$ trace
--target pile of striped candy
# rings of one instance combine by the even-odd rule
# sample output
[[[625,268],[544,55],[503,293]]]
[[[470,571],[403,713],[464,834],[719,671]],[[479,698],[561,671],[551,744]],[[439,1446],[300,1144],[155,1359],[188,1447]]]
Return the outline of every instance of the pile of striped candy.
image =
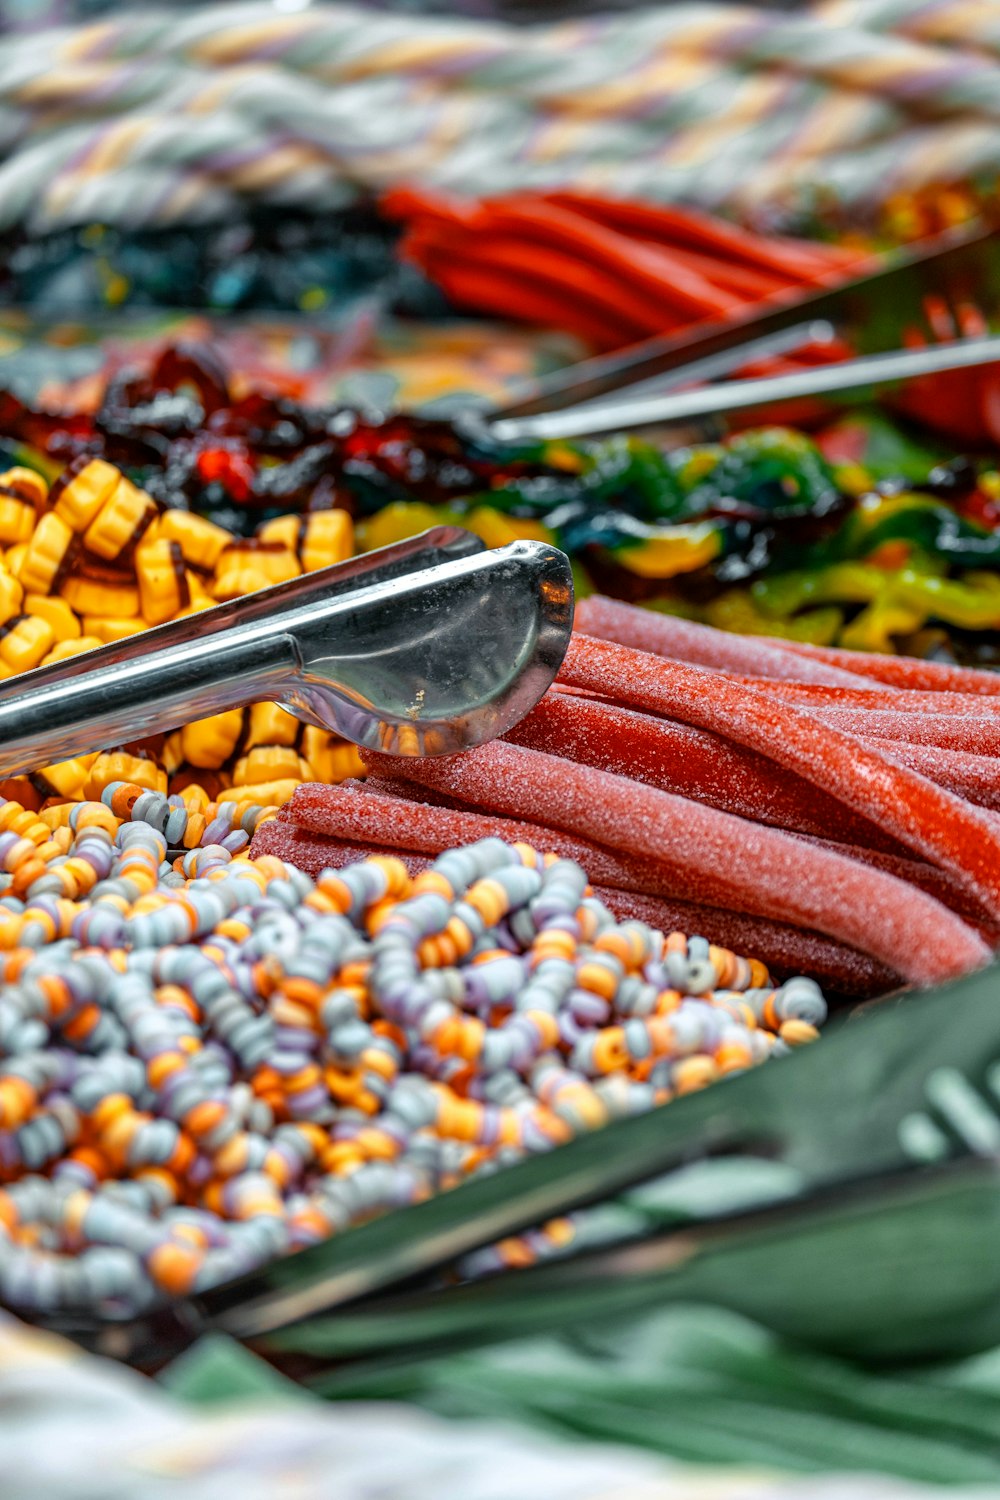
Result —
[[[313,880],[275,857],[250,858],[225,844],[184,848],[185,805],[139,786],[115,784],[98,803],[73,804],[61,840],[32,814],[5,804],[0,911],[0,1300],[15,1308],[129,1313],[165,1296],[202,1291],[269,1260],[621,1117],[651,1108],[815,1038],[827,1010],[817,985],[799,977],[775,988],[762,964],[677,933],[665,935],[635,920],[617,924],[576,863],[492,838],[446,853],[412,877],[402,859],[376,856]],[[573,1225],[561,1221],[495,1252],[499,1263],[518,1264],[572,1239]],[[48,874],[26,885],[17,874],[49,833]]]

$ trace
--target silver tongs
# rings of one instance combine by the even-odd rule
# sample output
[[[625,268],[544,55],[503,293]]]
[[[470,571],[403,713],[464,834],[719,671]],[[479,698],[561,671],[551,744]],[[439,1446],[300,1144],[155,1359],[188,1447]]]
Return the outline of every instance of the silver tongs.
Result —
[[[597,401],[550,413],[494,419],[488,425],[493,440],[514,443],[567,439],[652,427],[662,427],[810,397],[863,391],[928,376],[1000,363],[1000,336],[988,336],[924,348],[905,348],[770,377],[735,380],[693,389],[672,390],[656,395],[641,395],[625,390],[617,400]],[[824,341],[832,335],[825,324],[811,330],[804,327],[800,343]],[[750,344],[742,349],[740,363],[749,363],[766,352]]]
[[[790,400],[874,389],[919,377],[1000,362],[1000,338],[961,338],[924,347],[906,347],[911,330],[927,329],[926,303],[932,296],[960,328],[962,308],[975,307],[995,316],[1000,307],[1000,235],[984,225],[941,234],[937,239],[890,255],[876,266],[828,291],[789,294],[757,311],[680,334],[649,339],[615,353],[597,357],[531,383],[502,408],[467,412],[458,421],[481,440],[517,444],[655,427],[683,427],[682,441],[717,437],[728,414]],[[769,378],[728,379],[755,361],[833,339],[847,332],[862,357]]]
[[[503,734],[536,704],[556,675],[569,641],[573,612],[572,573],[565,554],[543,543],[522,540],[489,552],[478,538],[456,527],[441,526],[420,536],[171,623],[71,659],[26,673],[0,699],[0,774],[14,775],[111,745],[145,738],[206,716],[257,701],[275,701],[305,722],[339,733],[355,743],[405,756],[455,753]]]

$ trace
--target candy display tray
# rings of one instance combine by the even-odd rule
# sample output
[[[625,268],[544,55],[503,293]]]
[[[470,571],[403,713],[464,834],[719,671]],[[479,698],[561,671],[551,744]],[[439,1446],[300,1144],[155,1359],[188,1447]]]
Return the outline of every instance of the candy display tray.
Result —
[[[835,1025],[817,1046],[599,1131],[409,1208],[397,1210],[200,1296],[169,1301],[135,1319],[36,1315],[30,1320],[100,1353],[154,1371],[209,1331],[232,1335],[306,1384],[335,1388],[339,1371],[403,1362],[434,1350],[571,1327],[575,1319],[636,1313],[657,1302],[702,1301],[734,1309],[795,1340],[875,1363],[956,1354],[986,1347],[1000,1336],[1000,1277],[993,1248],[1000,1216],[996,1063],[1000,1058],[1000,964],[925,993],[904,992],[860,1008]],[[528,1269],[462,1283],[454,1268],[469,1252],[555,1216],[614,1200],[626,1204],[650,1183],[654,1208],[603,1248]]]
[[[588,1304],[609,1312],[640,1308],[650,1299],[698,1296],[746,1311],[793,1337],[873,1358],[954,1350],[1000,1336],[992,1320],[983,1236],[994,1233],[997,1198],[988,1138],[947,1119],[937,1128],[946,1150],[937,1162],[920,1161],[905,1122],[940,1115],[933,1081],[949,1069],[988,1101],[990,1065],[1000,1054],[996,998],[1000,970],[996,966],[965,981],[863,1010],[811,1049],[640,1118],[625,1121],[409,1209],[399,1210],[197,1298],[178,1299],[137,1318],[38,1316],[35,1321],[101,1353],[154,1369],[208,1331],[229,1332],[309,1382],[320,1381],[334,1364],[395,1357],[451,1340],[490,1338],[492,1329],[524,1327],[525,1307],[558,1321]],[[652,1180],[675,1179],[705,1162],[729,1170],[732,1190],[705,1206],[686,1209],[671,1229],[651,1220],[638,1239],[524,1272],[506,1272],[480,1282],[457,1283],[453,1268],[467,1253],[557,1215],[605,1202]],[[920,1227],[943,1224],[959,1205],[969,1231],[959,1249],[970,1307],[956,1307],[953,1284],[962,1280],[935,1240],[922,1261]],[[830,1271],[834,1293],[817,1308],[816,1279],[805,1278],[805,1244]],[[910,1257],[926,1303],[892,1290],[902,1256]],[[769,1260],[769,1275],[755,1274],[734,1289],[734,1267],[756,1254]],[[927,1289],[930,1265],[949,1271],[944,1291]],[[763,1166],[768,1181],[751,1189],[745,1178]],[[943,1006],[954,1024],[940,1026]]]

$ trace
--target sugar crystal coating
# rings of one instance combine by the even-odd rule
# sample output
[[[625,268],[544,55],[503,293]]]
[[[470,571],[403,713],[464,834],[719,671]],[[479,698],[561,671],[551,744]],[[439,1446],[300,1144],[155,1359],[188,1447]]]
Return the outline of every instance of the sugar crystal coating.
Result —
[[[510,816],[532,813],[548,823],[632,854],[671,859],[685,870],[738,901],[745,911],[815,929],[871,955],[914,982],[932,982],[983,965],[990,951],[974,931],[936,901],[891,876],[810,846],[792,836],[610,774],[501,741],[453,757],[407,762],[364,751],[366,763],[442,789],[477,806],[493,807]]]
[[[611,705],[550,691],[531,713],[505,737],[514,743],[559,755],[652,785],[737,815],[777,827],[824,835],[835,825],[845,840],[877,847],[900,848],[871,822],[858,817],[820,788],[800,778],[778,770],[765,757],[692,726]]]
[[[673,616],[633,608],[618,601],[600,595],[579,600],[576,611],[576,626],[581,632],[647,652],[709,668],[761,677],[849,687],[857,685],[857,676],[832,664],[803,657],[797,659],[780,648],[784,644],[737,636]]]
[[[572,684],[608,693],[625,706],[663,713],[727,735],[824,788],[895,835],[901,842],[930,861],[950,868],[1000,905],[1000,839],[988,815],[871,748],[856,736],[790,705],[778,705],[759,692],[726,681],[717,675],[601,641],[574,635],[560,676]],[[879,732],[891,736],[893,713],[866,713],[866,721],[879,720]],[[859,711],[828,711],[847,715]]]

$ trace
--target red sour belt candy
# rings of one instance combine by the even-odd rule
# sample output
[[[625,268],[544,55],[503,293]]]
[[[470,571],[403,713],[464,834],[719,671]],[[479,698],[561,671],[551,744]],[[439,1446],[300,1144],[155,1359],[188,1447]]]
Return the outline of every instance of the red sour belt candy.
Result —
[[[1000,841],[988,813],[970,805],[852,736],[825,724],[807,712],[775,702],[762,693],[729,682],[715,674],[574,633],[560,675],[569,683],[608,694],[624,705],[684,720],[739,742],[818,785],[889,832],[927,860],[960,873],[970,888],[1000,907]],[[877,732],[885,737],[893,715],[869,713],[866,720],[880,720]]]
[[[906,690],[878,684],[862,685],[856,681],[847,687],[798,681],[776,681],[755,677],[725,673],[725,679],[767,693],[774,698],[797,706],[819,710],[833,707],[869,710],[886,710],[937,715],[957,714],[1000,718],[1000,701],[977,693],[949,691]]]
[[[716,670],[758,677],[850,687],[858,686],[856,675],[819,662],[808,663],[791,658],[782,648],[756,638],[741,637],[678,618],[641,609],[601,596],[580,599],[575,610],[575,628],[583,633],[657,655]]]
[[[327,868],[338,869],[386,851],[379,847],[371,847],[313,834],[279,817],[260,824],[254,834],[252,848],[256,851],[252,858],[270,855],[292,864],[314,879]],[[414,874],[427,867],[432,859],[423,855],[393,850]]]
[[[883,871],[922,889],[974,925],[988,943],[995,947],[1000,936],[1000,915],[971,893],[953,873],[910,857],[862,847],[829,838],[818,839],[811,835],[801,834],[797,836],[813,844]]]
[[[634,779],[761,823],[825,837],[835,828],[841,841],[899,851],[900,844],[811,783],[796,776],[775,777],[773,764],[759,755],[702,730],[590,699],[551,692],[506,737],[510,741]]]
[[[876,958],[913,982],[930,983],[979,967],[989,959],[989,949],[971,929],[940,903],[891,876],[810,846],[794,836],[766,828],[638,783],[499,740],[456,757],[430,760],[392,759],[364,750],[366,764],[432,785],[475,805],[495,808],[507,816],[529,816],[634,855],[667,858],[689,870],[693,886],[700,878],[729,891],[730,900],[749,913],[782,920],[829,935]]]
[[[1000,696],[1000,673],[961,667],[909,657],[884,656],[782,640],[777,649],[815,664],[821,664],[837,668],[848,673],[907,690],[952,691],[974,693],[987,696]],[[770,638],[751,637],[754,642],[771,648],[776,644]]]
[[[949,750],[927,745],[909,745],[904,742],[872,737],[866,741],[886,756],[918,772],[950,792],[987,808],[1000,809],[1000,758],[984,756],[958,750]]]
[[[876,738],[930,746],[993,757],[1000,756],[1000,718],[986,714],[976,716],[947,714],[908,713],[901,707],[897,710],[881,709],[830,708],[799,710],[783,707],[781,712],[797,712],[812,718],[817,722],[869,741]],[[899,699],[902,706],[905,696]]]
[[[412,850],[436,855],[450,848],[492,836],[510,842],[529,842],[542,853],[551,852],[580,863],[594,879],[606,885],[656,894],[684,894],[691,890],[691,879],[683,867],[660,858],[647,858],[613,851],[585,838],[535,823],[443,806],[441,800],[419,788],[428,801],[419,801],[412,786],[404,782],[383,783],[379,777],[379,790],[373,791],[369,784],[345,782],[334,786],[301,784],[284,810],[283,817],[313,836],[322,835],[401,850]],[[715,882],[702,887],[703,898],[725,902],[728,892]]]

